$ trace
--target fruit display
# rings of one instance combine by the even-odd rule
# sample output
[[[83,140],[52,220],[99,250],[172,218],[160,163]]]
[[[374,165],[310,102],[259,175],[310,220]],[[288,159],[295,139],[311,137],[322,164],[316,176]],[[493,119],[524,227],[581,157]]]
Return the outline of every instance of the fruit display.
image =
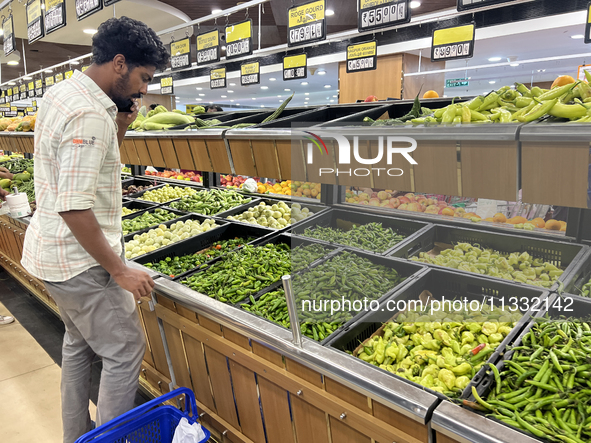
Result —
[[[464,402],[464,404],[481,410],[504,423],[547,441],[575,443],[589,442],[591,438],[591,430],[588,410],[591,403],[591,391],[589,387],[589,378],[591,374],[591,365],[588,360],[591,349],[591,322],[578,320],[542,320],[534,325],[524,336],[522,343],[515,347],[510,360],[505,360],[502,373],[495,369],[489,395],[484,400],[474,388],[471,392],[478,403]]]
[[[2,154],[4,155],[0,155],[0,166],[4,166],[2,165],[5,161],[6,162],[10,160],[19,159],[25,158],[23,154],[16,154],[6,155]],[[4,152],[0,150],[0,153]]]
[[[437,265],[518,282],[549,288],[560,278],[564,271],[552,264],[541,259],[532,257],[528,252],[516,252],[509,254],[476,246],[469,243],[458,243],[452,248],[442,250],[438,255],[434,256],[429,253],[421,252],[418,257],[412,257],[410,260]]]
[[[250,179],[243,176],[221,175],[220,180],[221,186],[232,188],[239,188],[247,192],[263,194],[271,194],[312,198],[321,200],[321,184],[317,183],[286,180],[284,181],[277,181],[269,180],[264,183],[260,181],[260,178],[256,177]],[[250,181],[254,182],[252,187],[249,187]]]
[[[36,122],[36,114],[32,116],[17,117],[9,118],[0,118],[0,131],[9,132],[30,132],[34,131]]]
[[[136,209],[130,209],[126,207],[123,207],[122,210],[122,217],[132,214],[139,211]]]
[[[125,196],[134,194],[139,193],[159,185],[159,183],[149,184],[151,185],[139,186],[131,185],[122,188],[122,195]]]
[[[213,264],[204,271],[200,271],[180,282],[196,291],[225,303],[235,304],[240,302],[269,286],[291,272],[290,257],[291,253],[289,245],[281,243],[261,246],[246,245],[241,250],[230,252],[217,262]]]
[[[428,306],[423,311],[414,309],[399,313],[395,318],[388,322],[362,344],[354,355],[358,358],[382,369],[452,398],[460,396],[477,372],[485,365],[487,360],[509,333],[523,315],[519,312],[504,311],[495,305],[471,310],[469,303],[464,310],[438,311],[430,314]],[[425,290],[422,295],[431,298],[432,294]]]
[[[314,214],[308,208],[304,207],[297,203],[292,204],[291,208],[284,202],[279,202],[268,206],[264,201],[255,206],[250,208],[244,212],[233,216],[228,216],[227,219],[274,229],[281,229],[294,223],[302,220]]]
[[[13,174],[25,171],[27,171],[32,174],[34,166],[34,159],[16,158],[5,162],[1,163],[0,162],[0,166],[5,168],[9,170]]]
[[[226,175],[220,175],[220,182],[221,186],[231,188],[241,188],[242,184],[245,183],[248,178],[243,176],[233,176],[228,174]],[[254,180],[259,183],[259,178],[255,177]]]
[[[146,171],[145,174],[147,176],[152,176],[170,179],[189,181],[200,183],[202,182],[202,177],[199,172],[193,171],[183,172],[179,172],[170,170],[166,170],[162,172],[156,171],[154,172],[150,171]]]
[[[377,253],[381,253],[387,251],[401,241],[405,239],[405,236],[398,234],[391,228],[384,228],[381,223],[374,223],[362,225],[355,225],[348,231],[329,227],[317,226],[313,228],[308,228],[304,231],[303,236],[338,244],[362,249]]]
[[[123,235],[138,231],[173,220],[180,217],[180,215],[170,212],[160,208],[156,208],[153,212],[145,212],[141,215],[135,218],[122,220]]]
[[[543,118],[550,117],[557,121],[571,121],[579,123],[586,123],[591,122],[591,88],[587,82],[591,80],[591,74],[586,72],[587,81],[576,81],[571,77],[565,76],[549,90],[538,87],[528,88],[523,84],[517,83],[513,86],[505,86],[484,96],[479,96],[469,101],[460,103],[453,103],[447,107],[434,110],[422,107],[418,95],[411,111],[403,117],[384,120],[373,120],[366,116],[364,122],[377,126],[410,124],[415,125],[429,125],[444,124],[449,125],[473,123],[528,123]]]
[[[326,301],[330,306],[330,299],[340,301],[342,297],[353,304],[357,299],[361,302],[366,301],[378,300],[404,280],[395,269],[373,263],[369,260],[350,252],[342,252],[329,260],[301,274],[295,276],[292,283],[296,304],[300,310],[301,330],[303,334],[317,341],[323,340],[358,313],[345,306],[334,315],[321,307]]]
[[[147,232],[135,235],[132,240],[125,243],[125,258],[132,259],[136,257],[156,250],[160,248],[200,234],[220,226],[212,219],[206,219],[202,224],[197,220],[192,220],[180,221],[173,223],[168,227],[163,224],[159,225],[156,229],[151,229]]]
[[[209,247],[194,253],[180,256],[167,257],[157,262],[150,262],[142,265],[155,271],[173,278],[179,275],[197,268],[201,265],[217,257],[221,256],[250,242],[255,239],[252,237],[241,238],[237,237],[233,239],[220,241],[214,243]]]
[[[163,186],[152,190],[147,191],[137,199],[141,200],[159,203],[164,203],[184,197],[190,196],[195,194],[199,191],[195,188],[187,187],[171,186],[167,184]]]
[[[207,215],[212,215],[220,213],[241,205],[248,203],[252,200],[251,198],[232,190],[227,190],[212,189],[205,190],[189,196],[181,198],[181,200],[171,203],[169,207],[182,211],[196,213]]]
[[[179,110],[175,110],[170,113],[164,106],[160,105],[154,109],[147,112],[146,106],[142,106],[139,111],[135,121],[128,127],[128,130],[144,131],[163,130],[176,126],[190,124],[195,122],[194,118]]]

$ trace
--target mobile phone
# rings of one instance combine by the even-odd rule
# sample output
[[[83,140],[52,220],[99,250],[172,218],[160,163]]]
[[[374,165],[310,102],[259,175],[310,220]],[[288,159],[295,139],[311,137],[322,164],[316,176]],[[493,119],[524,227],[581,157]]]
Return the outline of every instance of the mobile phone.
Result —
[[[132,112],[132,109],[131,109],[135,103],[134,102],[134,101],[130,99],[125,107],[117,105],[118,111],[119,112],[124,112],[128,113]]]

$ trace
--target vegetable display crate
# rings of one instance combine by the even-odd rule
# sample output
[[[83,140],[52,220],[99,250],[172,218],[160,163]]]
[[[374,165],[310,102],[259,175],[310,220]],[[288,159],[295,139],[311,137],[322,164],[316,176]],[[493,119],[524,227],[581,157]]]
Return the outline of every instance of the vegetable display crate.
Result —
[[[240,124],[251,124],[258,127],[265,119],[271,116],[274,112],[268,111],[244,116],[234,115],[231,119],[223,121],[219,126],[225,127],[226,126],[232,126]],[[284,109],[276,121],[284,119],[289,119],[295,116],[309,111],[309,109],[300,107],[294,108]],[[215,126],[211,128],[215,130]]]
[[[255,226],[243,226],[231,223],[227,223],[219,227],[183,241],[157,250],[134,259],[134,261],[142,265],[152,262],[156,263],[167,258],[172,258],[190,254],[203,253],[215,243],[217,242],[237,238],[255,237],[255,239],[246,244],[252,244],[264,237],[270,235],[268,230],[261,229]],[[165,278],[177,281],[185,278],[203,266],[210,265],[217,257],[203,263],[197,267],[172,277],[153,270],[152,271]]]
[[[180,221],[184,222],[188,220],[198,220],[202,224],[204,220],[210,219],[214,219],[212,217],[197,215],[199,214],[188,214],[186,215],[180,214],[179,213],[180,217],[170,221],[161,224],[165,225],[166,227],[170,227],[171,224],[176,223]],[[126,242],[131,241],[135,235],[140,235],[149,231],[149,230],[157,228],[158,225],[143,229],[139,231],[125,235],[123,240]],[[216,224],[219,227],[228,224],[228,222],[221,220],[214,220]],[[166,248],[173,248],[181,243],[180,241],[169,246],[166,246]],[[159,251],[165,248],[160,248]],[[171,210],[167,208],[166,210]],[[186,241],[186,239],[182,241]]]
[[[129,195],[126,197],[132,200],[138,200],[142,202],[152,203],[160,206],[169,204],[175,201],[180,200],[180,197],[162,203],[149,201],[147,200],[143,200],[142,197],[146,192],[155,190],[156,189],[160,189],[164,187],[168,184],[171,187],[180,187],[184,188],[186,187],[193,188],[197,188],[197,186],[188,185],[180,184],[167,183],[163,183],[158,186],[135,194]]]
[[[151,209],[155,209],[158,205],[157,203],[145,202],[126,200],[122,205],[122,207],[132,210],[136,210],[136,212],[123,216],[122,215],[122,219],[129,219],[134,218],[141,215],[145,212]]]
[[[159,180],[155,180],[144,178],[140,178],[132,177],[122,182],[122,189],[125,190],[130,186],[137,186],[135,187],[144,186],[154,186],[152,187],[160,186],[164,183]],[[136,193],[128,194],[123,197],[130,197]]]
[[[458,300],[465,301],[468,306],[474,300],[482,307],[490,309],[491,303],[497,308],[505,306],[504,312],[511,314],[510,303],[512,297],[519,299],[525,298],[530,303],[542,302],[549,297],[549,292],[536,287],[522,287],[469,275],[463,275],[448,270],[428,269],[404,287],[400,288],[389,297],[383,300],[376,311],[367,313],[353,324],[347,326],[326,344],[340,351],[357,353],[365,342],[376,335],[383,335],[384,324],[395,319],[402,312],[409,308],[413,309],[421,306],[412,302],[422,300],[425,307],[427,300],[423,291],[429,291],[433,299],[440,302]],[[529,322],[531,311],[523,311],[519,321],[486,361],[494,362],[505,352],[505,348]],[[468,398],[472,386],[476,386],[485,375],[486,364],[471,380],[459,398]],[[411,381],[388,372],[394,377],[401,378],[406,382],[423,389],[427,389],[432,393],[442,399],[448,399],[445,395],[431,390]],[[374,367],[369,362],[367,366]],[[449,307],[446,303],[445,308]]]
[[[313,239],[320,242],[337,245],[348,249],[366,252],[373,252],[362,248],[335,243],[305,236],[304,231],[309,228],[324,227],[330,227],[334,229],[339,229],[347,231],[351,229],[353,225],[366,225],[370,223],[381,223],[383,228],[390,228],[397,233],[405,236],[405,239],[381,252],[375,254],[382,255],[391,255],[392,252],[404,247],[404,245],[412,241],[415,235],[419,235],[430,228],[432,225],[428,223],[392,217],[382,216],[347,210],[331,209],[329,211],[316,215],[311,218],[305,219],[299,223],[289,231],[294,235]]]
[[[563,274],[559,278],[559,282],[564,282],[567,277],[578,269],[582,264],[582,258],[588,252],[588,247],[580,244],[554,241],[510,234],[494,233],[444,225],[435,225],[424,231],[401,247],[394,251],[390,255],[407,259],[420,255],[418,253],[431,251],[439,245],[447,248],[462,242],[478,245],[482,248],[490,248],[505,254],[517,252],[521,253],[526,252],[535,258],[539,258],[564,270]],[[485,278],[516,284],[525,284],[515,281],[478,274]],[[424,263],[428,266],[443,269],[451,269],[436,264]],[[468,271],[455,270],[456,272],[474,274]],[[550,289],[558,287],[559,283],[555,283]]]
[[[262,201],[268,206],[282,202],[286,203],[290,208],[296,202],[291,202],[283,200],[266,198],[264,199],[258,199],[249,203],[236,208],[233,208],[227,211],[217,214],[216,217],[226,219],[230,216],[235,216],[241,214],[250,208],[259,205]],[[302,209],[307,208],[314,213],[310,218],[316,215],[328,210],[328,207],[322,205],[310,204],[304,203],[306,204],[300,204]],[[271,232],[281,232],[306,220],[307,219],[288,225],[282,229],[277,230],[273,228],[258,226]],[[233,220],[231,221],[245,225],[252,225],[238,220]]]
[[[198,114],[194,117],[200,118],[205,121],[216,119],[222,122],[222,123],[247,117],[256,116],[263,113],[265,113],[260,110],[254,110],[250,111],[239,111],[219,113],[212,113]]]
[[[591,317],[591,300],[585,298],[573,296],[572,294],[563,293],[562,297],[557,294],[551,294],[548,299],[541,304],[541,309],[535,313],[534,318],[530,320],[517,337],[509,346],[505,352],[500,353],[496,361],[493,362],[501,374],[505,369],[505,362],[512,359],[514,352],[512,348],[520,347],[523,343],[523,339],[543,316],[552,320],[565,319],[584,319],[589,320]],[[495,385],[495,378],[491,369],[483,372],[483,376],[477,385],[476,389],[480,397],[486,401],[491,390]],[[502,421],[487,415],[487,419],[491,420],[503,426],[511,428],[526,435],[530,438],[538,441],[549,442],[550,440],[536,437],[518,428],[510,426]],[[466,409],[478,415],[484,415],[487,413],[465,406]],[[477,402],[471,393],[467,398],[469,402]],[[580,361],[580,365],[586,362]],[[531,414],[535,413],[532,409]],[[556,335],[552,334],[552,338]]]
[[[232,208],[224,210],[214,214],[208,215],[208,216],[220,218],[225,218],[225,213],[228,212],[240,209],[241,208],[247,208],[243,210],[247,210],[250,204],[254,202],[258,202],[261,200],[252,194],[246,194],[240,193],[252,199],[249,202],[240,204]],[[189,213],[196,213],[202,215],[204,215],[200,213],[181,209],[175,209],[182,212],[186,214]],[[166,203],[167,206],[174,202],[178,202],[182,200],[182,198],[179,198]],[[224,188],[213,188],[219,190],[226,192],[231,191]],[[207,189],[208,190],[203,190],[199,191],[196,195],[197,195],[201,192],[208,192],[211,190]]]
[[[581,259],[578,266],[564,279],[564,291],[576,297],[591,301],[591,298],[581,295],[581,291],[585,285],[591,280],[591,248]]]
[[[140,230],[131,232],[123,236],[126,238],[132,236],[136,234],[146,232],[150,229],[155,229],[158,225],[163,224],[170,222],[176,222],[181,218],[187,215],[186,213],[169,208],[160,206],[154,206],[137,213],[133,213],[121,218],[129,220],[140,216],[145,213],[154,213],[158,209],[164,210],[177,216],[173,219],[165,222],[158,223],[147,228],[144,228]],[[132,203],[138,203],[136,202],[129,202]]]

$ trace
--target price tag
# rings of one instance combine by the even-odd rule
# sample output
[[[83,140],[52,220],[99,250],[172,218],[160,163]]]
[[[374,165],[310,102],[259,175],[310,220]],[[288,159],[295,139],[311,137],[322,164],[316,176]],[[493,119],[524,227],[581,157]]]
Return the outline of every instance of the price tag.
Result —
[[[229,26],[225,28],[226,36],[226,59],[231,59],[252,54],[252,21],[251,19]]]
[[[70,79],[72,76],[74,72],[73,70],[70,70],[65,72],[65,79]]]
[[[285,56],[283,59],[283,77],[284,81],[291,80],[296,80],[303,79],[307,78],[307,54],[301,54],[294,56]]]
[[[20,87],[20,95],[19,93],[20,100],[24,100],[28,98],[27,85],[25,84],[21,84]]]
[[[257,62],[245,63],[241,65],[241,85],[245,86],[250,85],[256,84],[260,84],[260,64],[257,60]]]
[[[47,88],[53,86],[55,82],[53,75],[45,78],[45,85]]]
[[[212,69],[210,72],[210,89],[219,89],[226,88],[226,67],[222,68]]]
[[[4,116],[7,117],[17,117],[18,115],[18,108],[15,106],[11,106],[5,109],[7,110],[4,112]]]
[[[369,42],[360,43],[347,46],[347,73],[368,71],[377,69],[377,40],[373,40]]]
[[[56,84],[59,83],[64,80],[64,76],[63,73],[59,73],[55,75],[55,82]]]
[[[35,97],[35,82],[32,81],[27,84],[28,97],[30,98]]]
[[[37,111],[37,101],[35,100],[32,101],[32,106],[34,111]]]
[[[26,110],[26,115],[30,116],[35,115],[36,111],[36,110],[32,108],[34,107],[27,107]]]
[[[197,35],[196,39],[197,55],[197,64],[199,65],[217,62],[220,60],[220,39],[218,29],[213,31]]]
[[[48,34],[52,32],[65,26],[66,24],[66,13],[65,0],[45,0],[45,23],[46,33]]]
[[[13,18],[12,13],[4,20],[2,24],[4,40],[3,45],[4,52],[5,56],[10,55],[15,49],[15,38],[14,33]]]
[[[431,61],[434,62],[470,58],[473,56],[474,49],[475,29],[475,23],[456,27],[449,27],[434,30],[432,40]]]
[[[505,3],[509,3],[511,2],[516,3],[516,0],[457,0],[457,11],[463,11],[471,9],[478,8],[491,5]]]
[[[167,95],[175,93],[174,92],[174,88],[172,75],[167,77],[161,77],[160,82],[160,93],[163,95]]]
[[[375,29],[393,26],[410,22],[411,18],[410,7],[410,0],[358,0],[358,28],[359,32]]]
[[[30,44],[41,38],[45,35],[43,23],[42,16],[41,0],[29,0],[26,5],[27,26],[28,36],[28,40],[29,44]]]
[[[35,81],[35,96],[40,97],[43,95],[43,80],[41,79],[39,79]]]
[[[99,11],[103,8],[102,0],[75,0],[75,6],[77,18],[79,21]]]
[[[171,64],[171,69],[174,70],[183,69],[191,66],[191,47],[190,38],[188,37],[177,42],[173,42],[170,44]]]
[[[305,4],[288,9],[288,46],[292,47],[326,39],[326,22],[325,11],[326,9],[325,0],[316,0]]]

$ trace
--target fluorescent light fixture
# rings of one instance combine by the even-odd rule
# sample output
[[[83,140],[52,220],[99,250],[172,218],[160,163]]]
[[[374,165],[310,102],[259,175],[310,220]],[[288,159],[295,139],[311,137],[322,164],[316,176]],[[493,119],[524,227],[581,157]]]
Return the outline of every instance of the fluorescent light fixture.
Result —
[[[54,70],[48,69],[43,72],[49,74],[53,73],[53,71]]]
[[[204,89],[201,87],[197,87],[196,90],[200,90],[199,91]]]
[[[331,104],[332,103],[336,101],[333,99],[330,100]]]
[[[410,7],[411,9],[415,9],[421,6],[421,2],[417,1],[411,1],[410,3]]]
[[[24,80],[32,80],[32,77],[28,76],[23,77]]]
[[[497,82],[493,80],[488,82],[490,83],[488,84],[492,84],[491,85],[496,83]]]
[[[201,97],[204,97],[206,95],[203,93],[197,94]]]
[[[492,57],[487,60],[490,62],[497,62],[503,59],[501,58],[503,57]]]
[[[8,61],[7,63],[8,65],[15,66],[19,64],[19,61],[14,60],[12,61]]]
[[[230,102],[234,102],[236,100],[230,100]]]
[[[226,95],[222,95],[221,98],[227,98],[227,96]]]
[[[260,89],[265,90],[266,90],[270,87],[266,86],[261,86]]]
[[[583,39],[584,37],[585,36],[580,34],[576,34],[571,36],[571,39]]]
[[[278,98],[282,98],[282,95],[277,95]]]
[[[70,61],[70,63],[69,61],[70,65],[72,65],[76,66],[80,64],[78,61]]]
[[[229,83],[229,86],[236,86],[236,83]]]
[[[305,99],[306,101],[309,100],[309,97],[306,97]]]
[[[91,35],[93,35],[98,32],[97,31],[96,29],[85,29],[82,31],[86,34]]]
[[[326,75],[326,71],[324,70],[320,70],[316,72],[318,73],[316,74],[321,75]]]
[[[222,12],[222,10],[220,9],[213,9],[212,12],[212,14],[218,14]]]
[[[302,86],[307,86],[309,83],[305,81],[304,81],[302,82],[301,83]]]
[[[272,77],[273,78],[269,78],[269,81],[276,81],[276,78]]]
[[[337,95],[333,95],[333,98],[338,98],[338,96]]]
[[[510,65],[508,66],[515,67],[520,66],[520,63],[510,63]]]
[[[14,82],[9,82],[8,85],[16,85],[16,83]]]
[[[201,101],[204,99],[200,98],[196,98],[197,101]]]
[[[225,51],[227,48],[225,45],[221,47],[221,50]]]
[[[310,94],[311,93],[307,92],[305,94],[306,96]]]
[[[230,93],[234,93],[234,91],[233,90],[229,90],[226,92]]]
[[[326,9],[325,14],[327,16],[332,16],[334,15],[334,11],[331,9]]]
[[[266,106],[262,105],[259,107],[263,108]]]
[[[283,100],[279,100],[280,103],[283,103]]]
[[[254,98],[253,96],[252,100],[256,100],[255,96]]]
[[[292,90],[288,88],[285,88],[284,91],[289,92]]]
[[[240,104],[236,104],[236,106],[240,106]]]
[[[327,85],[329,84],[325,85],[324,84],[324,88],[328,88],[327,89],[331,88],[331,85]]]

